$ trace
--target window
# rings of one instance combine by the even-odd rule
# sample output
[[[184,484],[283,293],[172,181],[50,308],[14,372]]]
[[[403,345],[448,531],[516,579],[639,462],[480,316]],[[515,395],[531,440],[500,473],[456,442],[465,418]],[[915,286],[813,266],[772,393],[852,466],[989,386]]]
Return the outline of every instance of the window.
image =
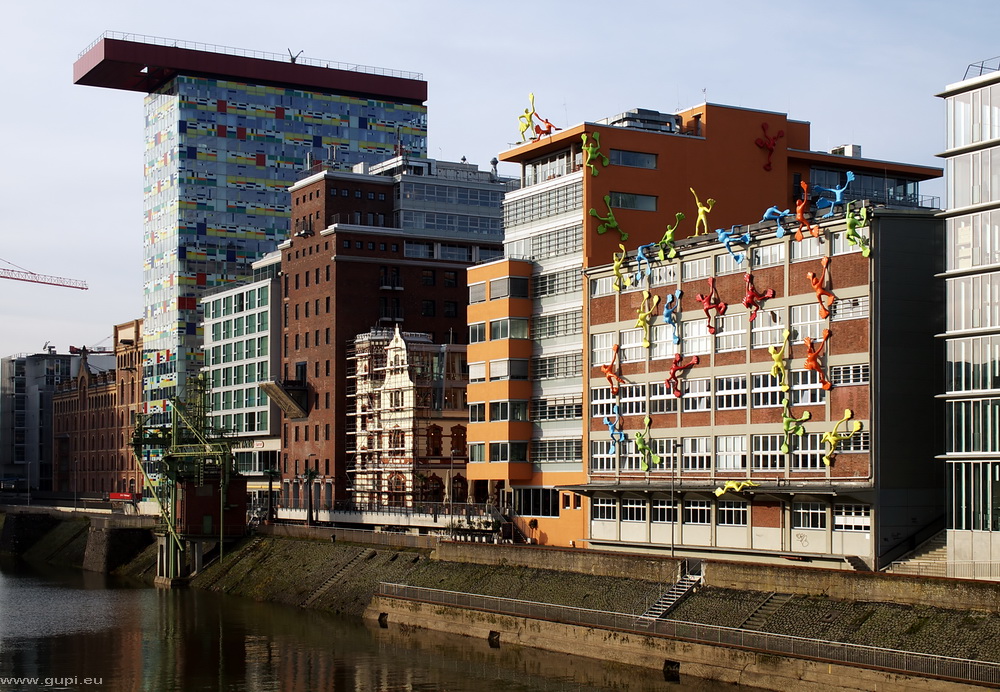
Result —
[[[709,354],[711,347],[711,336],[708,331],[708,321],[702,318],[680,322],[682,336],[681,347],[681,351],[685,356]]]
[[[528,449],[528,442],[490,442],[490,462],[525,462],[529,459],[527,455]]]
[[[457,317],[459,308],[457,301],[443,301],[443,317],[453,318]]]
[[[486,381],[486,365],[483,361],[478,363],[469,363],[468,367],[469,375],[469,383],[482,382]]]
[[[839,298],[833,305],[830,310],[832,321],[842,321],[846,320],[867,318],[869,315],[869,310],[870,300],[868,295],[854,298]]]
[[[792,460],[791,469],[796,470],[820,470],[824,468],[822,461],[824,454],[824,446],[821,433],[807,433],[792,442]]]
[[[591,363],[593,367],[610,363],[613,356],[613,347],[616,334],[613,332],[591,334]]]
[[[469,405],[469,422],[473,423],[486,422],[485,407],[485,403],[473,403]]]
[[[783,441],[783,434],[769,434],[767,435],[752,435],[752,469],[757,470],[768,470],[783,469],[785,465],[785,456],[780,452]]]
[[[558,313],[545,315],[539,315],[533,318],[532,331],[532,338],[537,339],[577,334],[582,332],[582,309]]]
[[[615,149],[610,149],[609,154],[609,160],[612,165],[617,165],[650,169],[656,169],[657,165],[657,155],[653,153],[640,152]]]
[[[637,362],[645,360],[646,350],[642,344],[645,334],[642,328],[622,330],[620,334],[620,347],[619,355],[622,363],[629,362]]]
[[[651,503],[651,521],[654,523],[674,523],[676,520],[676,506],[671,500],[663,499],[653,499]]]
[[[646,384],[629,384],[627,385],[622,385],[619,390],[620,410],[621,415],[645,415],[646,411]],[[610,392],[610,387],[605,389]]]
[[[434,317],[436,313],[436,304],[434,300],[422,300],[421,303],[421,316]]]
[[[474,323],[469,325],[469,343],[472,344],[484,342],[486,341],[486,327],[485,322],[481,323]]]
[[[706,257],[683,262],[681,266],[681,280],[687,282],[707,278],[711,275],[711,258]]]
[[[805,337],[817,340],[822,338],[822,334],[826,321],[820,318],[820,305],[814,302],[809,304],[791,306],[791,333],[796,343],[801,343]]]
[[[722,377],[716,378],[715,388],[716,392],[716,410],[726,410],[747,409],[747,383],[746,376],[741,376]]]
[[[582,396],[565,397],[541,399],[533,399],[531,407],[532,421],[582,419]]]
[[[559,517],[558,490],[543,488],[513,488],[513,503],[516,512],[522,516]]]
[[[826,392],[822,387],[819,373],[813,370],[792,370],[791,375],[791,402],[796,405],[816,405],[824,403]]]
[[[467,445],[468,455],[468,461],[472,463],[479,463],[486,462],[485,449],[485,443],[470,443]]]
[[[770,266],[776,266],[784,263],[785,255],[785,247],[784,243],[779,243],[760,247],[756,247],[750,251],[753,260],[752,265],[755,269]]]
[[[797,502],[792,504],[792,526],[796,529],[826,529],[826,508],[825,504],[816,502]]]
[[[686,391],[684,395],[681,399],[682,403],[682,411],[687,412],[711,411],[711,379],[705,378],[703,379],[690,379],[686,381]]]
[[[430,242],[420,242],[408,240],[404,242],[404,257],[423,258],[434,258],[434,243]]]
[[[646,522],[647,506],[645,500],[629,498],[623,498],[620,503],[621,517],[621,521],[636,522]]]
[[[784,324],[783,317],[785,312],[781,309],[775,310],[760,310],[751,326],[751,347],[756,348],[764,348],[768,346],[780,346],[784,341]]]
[[[568,293],[579,293],[582,287],[582,277],[579,269],[571,269],[535,276],[531,286],[531,297],[537,298]]]
[[[709,437],[689,437],[682,439],[681,468],[688,471],[697,470],[695,471],[708,470],[711,468],[711,455],[709,449]]]
[[[719,501],[717,504],[717,525],[722,526],[747,526],[748,520],[748,506],[746,502],[742,501]]]
[[[505,318],[500,320],[494,320],[490,322],[490,340],[509,339],[528,339],[528,319],[524,318]]]
[[[528,379],[528,360],[524,359],[503,359],[490,361],[490,381],[511,379],[512,380],[524,380]]]
[[[721,471],[737,471],[746,469],[746,436],[718,436],[715,440],[715,448],[716,470]]]
[[[617,449],[613,445],[612,440],[607,439],[605,440],[591,440],[590,469],[593,472],[606,471],[614,471],[617,467],[616,453]],[[611,453],[614,448],[615,453]]]
[[[591,503],[591,516],[593,520],[602,521],[617,521],[617,504],[614,498],[595,497]]]
[[[583,457],[582,448],[582,440],[575,438],[565,439],[534,440],[532,444],[531,457],[533,463],[549,463],[572,462],[577,463],[582,462]]]
[[[847,386],[868,384],[870,377],[870,368],[868,364],[857,364],[853,365],[832,366],[829,370],[829,379],[834,386]]]
[[[705,500],[685,500],[683,504],[683,521],[687,524],[711,524],[711,505],[709,501]]]
[[[838,448],[838,453],[866,453],[870,451],[870,431],[858,431],[851,437],[841,442]]]
[[[833,233],[831,239],[831,255],[840,255],[858,252],[862,251],[861,245],[857,243],[853,245],[847,242],[847,232]],[[861,235],[870,239],[870,229],[861,229]]]
[[[656,211],[657,207],[657,197],[648,195],[612,191],[610,194],[610,201],[609,206],[613,208],[646,211]]]
[[[675,413],[678,409],[678,399],[674,397],[670,388],[663,382],[649,383],[650,398],[648,412],[652,414],[657,413]]]
[[[582,352],[574,352],[550,357],[537,357],[532,359],[533,377],[538,380],[545,379],[573,377],[579,377],[582,373]]]
[[[472,304],[483,302],[486,300],[486,283],[479,283],[477,284],[473,284],[469,286],[469,303]]]
[[[715,338],[715,344],[716,352],[723,352],[741,350],[745,349],[747,333],[745,314],[732,314],[731,315],[717,316],[715,320],[716,333]]]
[[[652,340],[650,355],[652,359],[670,359],[676,354],[678,346],[675,342],[674,335],[677,331],[679,327],[674,325],[661,324],[653,326],[651,334]]]
[[[821,243],[821,237],[805,236],[801,242],[795,242],[791,243],[791,260],[794,262],[803,260],[821,258],[824,254],[824,247]]]
[[[527,401],[498,401],[490,403],[490,421],[524,421],[528,420],[528,406]]]
[[[458,275],[456,271],[443,271],[443,285],[446,287],[456,287],[458,284]]]
[[[505,277],[496,279],[490,281],[490,300],[509,297],[518,298],[529,298],[528,286],[529,282],[526,277]]]
[[[869,505],[857,504],[835,504],[833,510],[833,530],[838,531],[850,531],[865,532],[870,531],[871,525],[871,508]]]
[[[752,403],[754,408],[775,407],[779,407],[783,405],[783,400],[786,394],[781,388],[779,380],[768,373],[759,373],[753,375]]]
[[[732,254],[727,252],[722,254],[716,255],[715,260],[715,272],[717,276],[722,275],[740,273],[746,271],[743,264],[737,262]]]
[[[432,269],[422,269],[421,272],[421,281],[422,285],[431,286],[435,286],[435,271]]]
[[[591,296],[594,297],[610,295],[614,292],[614,288],[615,276],[608,276],[593,279],[591,280],[590,287]]]

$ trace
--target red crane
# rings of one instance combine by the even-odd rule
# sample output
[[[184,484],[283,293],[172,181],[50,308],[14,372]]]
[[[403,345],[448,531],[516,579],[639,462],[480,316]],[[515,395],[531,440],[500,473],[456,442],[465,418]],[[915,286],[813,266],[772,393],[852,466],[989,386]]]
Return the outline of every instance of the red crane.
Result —
[[[19,267],[16,269],[10,269],[0,268],[0,279],[8,279],[59,286],[83,290],[89,290],[85,281],[38,274]],[[17,266],[10,262],[1,258],[0,260],[17,268]]]

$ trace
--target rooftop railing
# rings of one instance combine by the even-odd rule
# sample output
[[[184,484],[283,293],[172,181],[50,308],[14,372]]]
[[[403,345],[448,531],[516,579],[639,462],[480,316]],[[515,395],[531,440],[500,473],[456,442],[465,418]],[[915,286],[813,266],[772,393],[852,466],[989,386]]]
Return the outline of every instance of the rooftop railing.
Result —
[[[192,50],[204,51],[234,56],[306,65],[323,68],[394,77],[405,79],[422,80],[424,75],[418,73],[389,69],[358,64],[347,63],[296,56],[278,54],[267,52],[242,49],[206,43],[194,42],[130,33],[106,31],[77,55],[81,58],[105,38]]]
[[[965,80],[1000,70],[1000,55],[977,63],[973,63],[968,66],[965,75],[963,79]]]

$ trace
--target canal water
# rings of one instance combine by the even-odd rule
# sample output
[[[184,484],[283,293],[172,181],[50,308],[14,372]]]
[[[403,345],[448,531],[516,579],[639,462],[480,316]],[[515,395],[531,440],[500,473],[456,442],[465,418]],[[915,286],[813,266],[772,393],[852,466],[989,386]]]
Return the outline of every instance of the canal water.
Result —
[[[55,690],[88,692],[247,691],[440,691],[456,692],[596,690],[734,690],[733,686],[688,678],[669,683],[659,671],[505,645],[495,650],[484,640],[421,630],[406,631],[289,607],[255,602],[194,590],[164,590],[124,584],[93,573],[37,567],[11,558],[0,558],[0,692]]]

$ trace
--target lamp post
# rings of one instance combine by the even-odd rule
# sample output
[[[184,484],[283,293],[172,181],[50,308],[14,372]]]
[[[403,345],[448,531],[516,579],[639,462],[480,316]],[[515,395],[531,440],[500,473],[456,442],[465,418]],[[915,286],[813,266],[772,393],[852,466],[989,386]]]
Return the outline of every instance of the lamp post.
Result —
[[[78,495],[79,473],[79,460],[75,458],[74,463],[74,510],[78,510]]]
[[[318,471],[309,465],[310,459],[319,456],[315,453],[310,453],[307,457],[305,462],[306,466],[304,473],[307,497],[307,518],[306,525],[310,527],[313,526],[313,484],[315,479],[318,475]]]
[[[273,481],[281,472],[277,469],[272,467],[265,470],[268,480],[267,510],[266,519],[268,524],[273,523],[274,519],[273,494]]]

